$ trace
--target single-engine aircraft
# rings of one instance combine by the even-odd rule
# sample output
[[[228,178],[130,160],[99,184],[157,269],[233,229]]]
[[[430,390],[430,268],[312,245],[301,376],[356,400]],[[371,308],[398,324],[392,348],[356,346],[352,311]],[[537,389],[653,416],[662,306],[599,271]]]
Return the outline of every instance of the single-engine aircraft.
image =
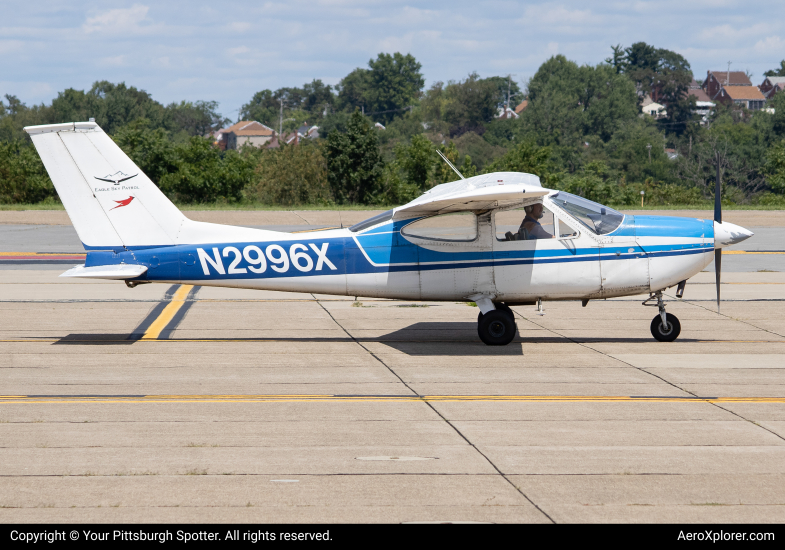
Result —
[[[516,336],[516,322],[510,306],[541,304],[549,300],[581,300],[584,307],[591,300],[649,293],[644,304],[659,307],[650,329],[658,341],[674,341],[680,333],[679,319],[665,311],[662,290],[676,285],[681,298],[687,280],[715,259],[718,309],[722,248],[750,238],[752,232],[722,220],[718,177],[714,220],[675,217],[633,216],[562,191],[543,188],[537,175],[502,171],[473,177],[460,180],[436,186],[414,200],[347,228],[297,233],[280,232],[191,221],[176,207],[95,122],[91,121],[26,127],[87,253],[85,264],[71,268],[60,276],[124,281],[128,287],[156,282],[429,301],[474,301],[479,308],[478,335],[486,345],[506,345]]]

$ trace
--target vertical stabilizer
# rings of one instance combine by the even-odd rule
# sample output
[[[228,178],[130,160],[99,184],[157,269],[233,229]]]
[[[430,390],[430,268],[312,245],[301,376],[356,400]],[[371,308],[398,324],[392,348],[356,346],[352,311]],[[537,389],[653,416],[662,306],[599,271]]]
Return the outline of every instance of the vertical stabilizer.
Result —
[[[185,217],[174,205],[96,123],[86,122],[26,127],[65,208],[82,242],[86,249],[110,249],[155,247],[175,244]]]

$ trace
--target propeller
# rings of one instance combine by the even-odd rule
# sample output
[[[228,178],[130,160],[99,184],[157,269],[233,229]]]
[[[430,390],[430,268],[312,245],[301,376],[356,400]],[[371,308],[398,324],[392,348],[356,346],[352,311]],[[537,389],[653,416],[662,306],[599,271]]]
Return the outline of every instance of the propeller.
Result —
[[[715,198],[714,219],[715,223],[722,223],[721,190],[720,169],[719,154],[716,155],[716,179]],[[718,315],[720,312],[720,295],[721,273],[722,248],[715,248],[714,254],[715,266],[715,275],[717,299],[717,303]]]

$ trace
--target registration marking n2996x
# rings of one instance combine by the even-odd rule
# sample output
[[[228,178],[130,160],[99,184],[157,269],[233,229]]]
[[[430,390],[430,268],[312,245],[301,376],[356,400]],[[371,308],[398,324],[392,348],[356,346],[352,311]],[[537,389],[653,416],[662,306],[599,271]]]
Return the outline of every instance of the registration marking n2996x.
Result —
[[[264,250],[256,245],[247,245],[241,250],[234,246],[225,246],[220,252],[218,247],[213,247],[209,252],[202,248],[197,248],[197,253],[205,276],[210,276],[210,266],[217,274],[226,275],[247,274],[249,271],[256,274],[261,274],[265,272],[268,266],[277,273],[285,273],[292,267],[301,272],[322,271],[325,265],[331,270],[337,270],[336,266],[328,259],[327,254],[329,243],[324,242],[319,246],[313,243],[306,245],[302,243],[290,244],[288,252],[280,244],[269,244]],[[227,269],[224,265],[222,258],[229,258],[230,262]],[[316,254],[316,262],[309,252],[309,248]]]

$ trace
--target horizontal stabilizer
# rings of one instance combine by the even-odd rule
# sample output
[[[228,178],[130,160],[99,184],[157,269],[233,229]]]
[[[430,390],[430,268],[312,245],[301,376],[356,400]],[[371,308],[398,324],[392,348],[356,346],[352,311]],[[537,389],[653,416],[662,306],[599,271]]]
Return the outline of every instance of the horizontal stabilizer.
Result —
[[[65,277],[88,278],[118,280],[134,279],[146,273],[148,268],[142,265],[118,264],[113,265],[97,266],[92,267],[76,266],[60,275],[60,277]]]

